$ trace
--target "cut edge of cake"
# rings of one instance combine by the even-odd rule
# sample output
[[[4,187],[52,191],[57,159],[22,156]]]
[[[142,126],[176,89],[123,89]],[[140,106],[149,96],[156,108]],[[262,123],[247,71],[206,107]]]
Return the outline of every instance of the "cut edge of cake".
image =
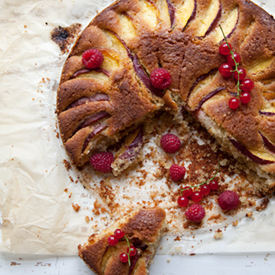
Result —
[[[117,275],[131,274],[134,275],[142,275],[149,274],[148,268],[155,254],[161,238],[166,233],[166,214],[164,210],[158,207],[153,208],[140,208],[119,219],[109,227],[104,230],[99,234],[90,236],[87,243],[78,246],[79,254],[80,258],[98,275]],[[119,258],[120,254],[127,251],[128,246],[126,241],[123,237],[115,246],[110,246],[108,242],[109,236],[114,235],[115,229],[121,229],[129,241],[130,245],[135,246],[137,250],[137,254],[133,257],[131,257],[131,265],[121,262]]]

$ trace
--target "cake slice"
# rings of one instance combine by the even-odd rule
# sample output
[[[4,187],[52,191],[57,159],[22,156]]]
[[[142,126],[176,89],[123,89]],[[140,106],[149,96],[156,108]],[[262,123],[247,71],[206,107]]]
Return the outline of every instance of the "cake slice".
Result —
[[[155,254],[161,237],[164,233],[166,229],[166,212],[162,209],[157,207],[153,208],[140,209],[132,213],[128,216],[121,218],[110,227],[106,229],[99,235],[91,235],[89,238],[87,243],[78,246],[79,255],[90,268],[98,275],[137,275],[150,274],[147,268]],[[135,252],[133,256],[127,255],[125,263],[121,259],[121,255],[127,252],[128,246],[135,247],[130,250],[134,250]],[[114,238],[114,232],[118,229],[120,229],[120,234],[115,235],[119,238]],[[124,237],[120,237],[124,232]]]

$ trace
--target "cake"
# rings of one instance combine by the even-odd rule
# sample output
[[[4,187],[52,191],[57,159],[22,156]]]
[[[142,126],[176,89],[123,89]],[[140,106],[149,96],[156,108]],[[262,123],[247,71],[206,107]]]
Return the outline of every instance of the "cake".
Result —
[[[96,274],[100,275],[117,274],[121,275],[128,274],[143,275],[148,274],[147,267],[155,254],[158,245],[161,237],[164,234],[166,226],[165,215],[166,217],[165,211],[158,207],[154,208],[139,209],[125,217],[121,218],[110,227],[99,234],[90,236],[87,243],[78,247],[79,255],[84,261]],[[129,256],[129,264],[127,257],[124,262],[120,258],[122,254],[126,253],[129,246],[134,247],[135,255]],[[124,235],[118,240],[113,235],[116,230],[120,230],[119,234]],[[110,236],[116,240],[109,240]]]
[[[257,186],[260,192],[265,193],[273,191],[275,186],[275,82],[275,21],[269,14],[250,1],[239,0],[121,0],[111,5],[95,17],[78,38],[64,66],[58,90],[57,111],[61,136],[67,151],[76,167],[82,167],[95,152],[104,151],[113,145],[120,144],[121,148],[117,153],[112,167],[115,175],[119,174],[139,159],[144,136],[150,132],[150,126],[154,121],[155,115],[165,111],[173,114],[176,120],[180,120],[182,111],[187,110],[196,120],[200,122],[219,143],[222,149],[233,156],[263,180],[261,185]],[[230,99],[236,95],[236,81],[232,78],[224,78],[219,71],[220,66],[227,60],[219,51],[219,47],[224,41],[224,35],[234,51],[241,56],[240,66],[245,68],[248,78],[254,82],[254,88],[250,91],[251,101],[247,104],[242,104],[234,111],[229,105]],[[171,85],[163,90],[153,87],[150,81],[150,75],[156,68],[163,68],[171,74]],[[82,61],[83,52],[92,49],[97,49],[102,53],[104,60],[100,67],[95,69],[87,69]]]

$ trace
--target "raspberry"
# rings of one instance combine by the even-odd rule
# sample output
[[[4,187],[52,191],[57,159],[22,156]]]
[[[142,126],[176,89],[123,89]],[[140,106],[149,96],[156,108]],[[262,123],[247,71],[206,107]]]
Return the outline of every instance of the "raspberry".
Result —
[[[161,68],[158,68],[153,70],[150,76],[151,82],[154,87],[160,89],[165,89],[169,87],[171,83],[171,76],[169,72],[165,69]]]
[[[194,204],[190,206],[185,213],[186,217],[189,221],[195,222],[199,222],[203,219],[205,215],[205,211],[203,207],[201,205],[197,204]]]
[[[163,150],[167,153],[173,153],[177,152],[180,148],[181,144],[180,139],[176,136],[172,134],[167,134],[163,136],[162,137],[160,141],[161,146]]]
[[[110,173],[112,170],[111,165],[114,160],[113,154],[109,152],[102,152],[94,154],[90,159],[90,162],[93,168],[98,171],[104,173]]]
[[[170,178],[174,181],[178,181],[182,180],[184,176],[186,171],[185,167],[174,164],[170,167],[169,174],[170,174]]]
[[[101,65],[104,59],[103,55],[102,54],[99,50],[95,49],[90,49],[86,51],[85,51],[82,56],[82,61],[86,68],[91,69],[99,68]]]
[[[225,191],[219,195],[218,200],[219,206],[224,210],[230,210],[234,209],[238,206],[239,202],[239,197],[236,192],[227,190],[228,191]]]

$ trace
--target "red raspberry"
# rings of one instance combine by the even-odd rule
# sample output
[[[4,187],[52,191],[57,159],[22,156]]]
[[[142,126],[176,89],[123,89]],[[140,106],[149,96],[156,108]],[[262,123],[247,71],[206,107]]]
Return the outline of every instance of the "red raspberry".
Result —
[[[182,180],[184,176],[186,171],[185,167],[174,164],[170,167],[169,174],[170,174],[170,178],[174,181],[178,181]]]
[[[162,137],[160,141],[161,146],[163,150],[167,153],[173,153],[177,152],[180,148],[181,144],[180,139],[176,136],[172,134],[167,134],[163,136]]]
[[[104,173],[110,173],[112,170],[111,165],[114,160],[113,154],[109,152],[102,152],[94,154],[90,159],[90,162],[93,168],[98,171]]]
[[[186,217],[189,221],[195,222],[199,222],[204,218],[205,214],[205,210],[201,205],[197,204],[194,204],[190,206],[185,213]]]
[[[219,206],[224,210],[231,210],[237,208],[237,207],[239,203],[239,197],[236,192],[227,190],[228,191],[225,191],[219,195],[218,200]]]
[[[104,59],[103,55],[99,50],[95,49],[90,49],[86,51],[85,51],[82,56],[82,61],[86,68],[91,69],[99,68],[101,65]]]
[[[171,76],[169,72],[165,69],[161,68],[158,68],[153,70],[150,76],[151,82],[154,87],[160,89],[165,89],[169,87],[171,83]]]

